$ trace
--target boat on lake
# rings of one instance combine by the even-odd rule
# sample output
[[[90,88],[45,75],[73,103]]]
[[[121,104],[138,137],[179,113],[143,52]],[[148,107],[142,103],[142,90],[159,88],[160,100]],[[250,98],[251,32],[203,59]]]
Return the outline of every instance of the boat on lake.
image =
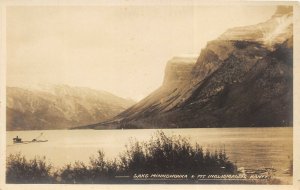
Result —
[[[17,136],[14,138],[13,137],[13,142],[14,144],[19,143],[26,143],[24,144],[31,143],[46,142],[48,142],[48,140],[39,140],[39,138],[44,134],[42,133],[37,137],[35,138],[30,141],[23,141],[22,139]]]

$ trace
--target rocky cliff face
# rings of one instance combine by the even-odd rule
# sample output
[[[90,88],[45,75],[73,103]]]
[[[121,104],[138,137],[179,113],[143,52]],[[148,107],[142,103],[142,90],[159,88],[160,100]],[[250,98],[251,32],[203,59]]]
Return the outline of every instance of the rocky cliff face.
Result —
[[[162,86],[147,97],[119,115],[117,118],[121,118],[146,117],[144,116],[166,111],[171,109],[175,106],[187,89],[185,85],[190,81],[190,73],[191,73],[196,61],[196,58],[190,57],[189,58],[185,57],[173,57],[167,64],[165,71],[165,76],[164,81]]]
[[[187,83],[190,79],[190,74],[197,60],[197,58],[189,57],[174,57],[174,58],[170,60],[167,64],[165,71],[165,75],[164,79],[163,86],[167,86],[172,88],[174,86],[179,86],[179,85]]]
[[[26,89],[14,87],[7,87],[7,130],[22,130],[45,129],[59,129],[91,124],[106,120],[120,113],[133,104],[133,102],[128,100],[123,99],[106,92],[93,90],[86,88],[72,87],[63,85],[37,89]]]
[[[146,98],[129,109],[120,114],[112,120],[91,126],[89,128],[137,128],[208,127],[259,127],[292,126],[292,97],[293,91],[292,86],[293,76],[293,36],[292,7],[278,7],[276,13],[267,21],[256,25],[234,28],[227,31],[217,39],[208,43],[206,48],[202,50],[195,64],[187,64],[182,61],[175,62],[171,61],[167,65],[164,83],[161,87]]]
[[[287,39],[291,38],[293,34],[293,29],[292,31],[293,23],[293,6],[279,6],[276,11],[274,15],[268,20],[266,22],[255,25],[243,27],[239,27],[230,29],[220,36],[218,40],[227,40],[252,41],[259,42],[263,44],[267,47],[272,48],[276,44],[283,43]]]

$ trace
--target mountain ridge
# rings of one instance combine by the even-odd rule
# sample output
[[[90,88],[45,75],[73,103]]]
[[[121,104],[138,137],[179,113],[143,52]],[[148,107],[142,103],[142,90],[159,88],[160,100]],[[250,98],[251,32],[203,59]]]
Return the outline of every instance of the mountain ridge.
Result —
[[[208,42],[206,48],[203,49],[194,65],[183,63],[171,73],[167,74],[161,87],[139,102],[110,120],[100,123],[88,126],[88,128],[98,129],[135,128],[180,128],[211,127],[266,127],[293,126],[293,105],[292,101],[293,87],[293,37],[292,8],[280,6],[269,20],[255,25],[233,28],[228,30],[215,40]],[[166,72],[170,69],[171,65],[167,63]],[[182,71],[182,76],[175,76]],[[179,81],[174,83],[175,79]]]
[[[32,88],[26,89],[18,87],[7,87],[7,130],[28,130],[39,129],[37,130],[46,129],[64,129],[102,121],[111,118],[132,105],[134,102],[118,97],[110,93],[103,91],[99,91],[82,87],[73,87],[66,85],[55,85],[45,88]]]

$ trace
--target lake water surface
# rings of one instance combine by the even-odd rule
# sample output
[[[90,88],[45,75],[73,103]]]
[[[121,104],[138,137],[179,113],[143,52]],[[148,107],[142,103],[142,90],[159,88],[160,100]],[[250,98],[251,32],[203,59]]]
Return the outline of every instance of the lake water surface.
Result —
[[[35,131],[11,131],[7,132],[7,155],[20,152],[27,158],[33,158],[36,156],[44,157],[56,167],[60,167],[69,163],[73,163],[78,160],[88,163],[90,156],[97,154],[97,150],[103,150],[107,159],[112,159],[117,158],[119,154],[125,150],[125,145],[128,144],[131,138],[143,141],[148,140],[155,133],[156,129],[146,129],[138,130],[57,130]],[[289,167],[293,156],[292,137],[292,128],[202,128],[198,129],[162,129],[168,135],[180,135],[184,137],[188,137],[192,144],[199,143],[204,149],[208,148],[213,151],[216,149],[225,148],[230,160],[237,163],[238,167],[253,168],[273,167],[278,170],[278,175],[283,174],[285,170]],[[49,142],[22,144],[13,144],[12,139],[18,135],[23,140],[31,140],[39,136],[42,131],[43,133],[41,140],[46,138]]]

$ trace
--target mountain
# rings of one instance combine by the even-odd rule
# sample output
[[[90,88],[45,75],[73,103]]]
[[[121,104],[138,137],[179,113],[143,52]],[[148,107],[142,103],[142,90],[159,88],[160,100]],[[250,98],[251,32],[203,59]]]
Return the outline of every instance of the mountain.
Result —
[[[27,89],[18,87],[6,87],[7,95],[7,130],[31,130],[54,129],[62,129],[95,123],[108,119],[118,114],[135,103],[132,101],[121,98],[107,92],[93,90],[88,88],[72,87],[65,85],[55,85],[53,86],[48,86],[36,88],[31,88]]]
[[[201,52],[197,59],[176,57],[170,60],[166,66],[165,77],[162,86],[147,97],[110,120],[85,127],[94,129],[121,128],[194,128],[217,127],[266,127],[293,126],[293,12],[293,8],[288,6],[279,6],[274,14],[269,20],[255,25],[233,28],[228,30],[215,40],[208,42],[206,47]]]

